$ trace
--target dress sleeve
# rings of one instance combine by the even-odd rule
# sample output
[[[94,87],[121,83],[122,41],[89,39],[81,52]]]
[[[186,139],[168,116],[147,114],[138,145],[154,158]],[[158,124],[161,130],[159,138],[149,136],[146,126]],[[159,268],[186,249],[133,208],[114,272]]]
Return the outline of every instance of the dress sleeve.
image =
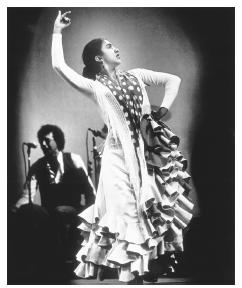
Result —
[[[161,106],[166,108],[168,109],[170,108],[178,93],[178,92],[180,85],[181,79],[177,76],[172,74],[161,72],[157,72],[150,70],[137,68],[137,69],[130,70],[129,72],[132,73],[143,81],[146,85],[150,86],[151,85],[162,85],[165,89],[165,93]]]
[[[84,77],[75,71],[67,65],[64,58],[62,40],[62,34],[60,33],[54,33],[52,37],[52,48],[51,52],[52,58],[52,65],[54,69],[57,73],[73,87],[88,96],[89,96],[93,97],[95,93],[94,94],[95,89],[94,88],[95,84],[94,83],[95,81]]]

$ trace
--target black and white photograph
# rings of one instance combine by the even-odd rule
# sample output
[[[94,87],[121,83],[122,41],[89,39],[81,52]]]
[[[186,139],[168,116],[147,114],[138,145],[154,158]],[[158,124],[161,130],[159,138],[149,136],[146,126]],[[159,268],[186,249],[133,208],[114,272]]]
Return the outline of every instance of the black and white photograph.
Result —
[[[168,6],[121,6],[92,7],[90,2],[90,7],[64,6],[48,7],[6,6],[7,22],[7,197],[7,242],[7,285],[226,285],[235,285],[235,16],[236,8],[231,6],[184,7]]]

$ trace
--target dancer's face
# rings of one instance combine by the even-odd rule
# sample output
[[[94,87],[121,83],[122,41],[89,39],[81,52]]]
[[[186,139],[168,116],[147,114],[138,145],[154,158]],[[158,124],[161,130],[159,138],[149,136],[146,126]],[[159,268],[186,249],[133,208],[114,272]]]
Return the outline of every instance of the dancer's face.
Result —
[[[119,52],[119,49],[112,44],[112,43],[107,40],[104,40],[102,46],[101,50],[103,54],[102,55],[103,63],[107,65],[116,67],[117,66],[121,64],[121,60]]]

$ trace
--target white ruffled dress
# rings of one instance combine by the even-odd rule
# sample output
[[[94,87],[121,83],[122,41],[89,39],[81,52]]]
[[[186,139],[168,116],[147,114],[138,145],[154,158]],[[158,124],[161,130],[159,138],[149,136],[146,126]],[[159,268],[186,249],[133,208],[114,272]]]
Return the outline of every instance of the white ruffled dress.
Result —
[[[184,171],[179,151],[175,149],[160,154],[163,160],[163,167],[159,167],[160,173],[149,174],[146,163],[143,139],[140,134],[140,146],[137,152],[140,163],[139,167],[129,129],[122,111],[116,99],[106,87],[97,81],[93,81],[94,93],[95,97],[105,121],[109,128],[109,133],[106,140],[102,157],[102,162],[98,188],[96,197],[95,204],[88,208],[79,215],[83,221],[79,227],[84,238],[81,248],[77,255],[77,259],[80,263],[75,270],[76,275],[83,278],[93,277],[99,264],[118,269],[120,281],[128,282],[133,279],[135,274],[142,275],[149,271],[148,266],[150,260],[154,259],[167,252],[183,251],[183,238],[182,231],[188,224],[192,216],[191,211],[193,205],[184,194],[186,192],[179,180],[185,181],[191,177]],[[150,70],[136,69],[128,72],[138,78],[143,95],[142,114],[150,114],[150,104],[145,89],[145,83],[154,84],[162,84],[163,79],[159,79],[159,74]],[[140,182],[139,169],[141,170],[142,183]],[[170,133],[165,133],[169,142]]]

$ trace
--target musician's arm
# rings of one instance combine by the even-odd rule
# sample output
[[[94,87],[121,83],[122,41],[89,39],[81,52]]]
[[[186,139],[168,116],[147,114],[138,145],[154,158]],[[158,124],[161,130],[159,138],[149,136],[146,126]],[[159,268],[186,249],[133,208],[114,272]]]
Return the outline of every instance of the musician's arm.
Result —
[[[38,186],[37,181],[35,175],[32,175],[29,180],[26,181],[23,188],[22,194],[20,198],[16,203],[14,206],[18,209],[19,208],[23,205],[29,203],[29,187],[30,189],[31,199],[33,203],[37,190]]]
[[[86,188],[89,187],[88,189],[89,190],[84,192],[88,193],[88,192],[92,194],[90,195],[84,195],[82,192],[81,197],[81,205],[85,206],[87,203],[86,204],[87,197],[94,198],[96,197],[96,190],[91,179],[88,174],[86,167],[80,155],[73,153],[71,153],[71,156],[74,164],[77,169],[81,169],[85,174],[86,180],[86,184],[87,184]]]

